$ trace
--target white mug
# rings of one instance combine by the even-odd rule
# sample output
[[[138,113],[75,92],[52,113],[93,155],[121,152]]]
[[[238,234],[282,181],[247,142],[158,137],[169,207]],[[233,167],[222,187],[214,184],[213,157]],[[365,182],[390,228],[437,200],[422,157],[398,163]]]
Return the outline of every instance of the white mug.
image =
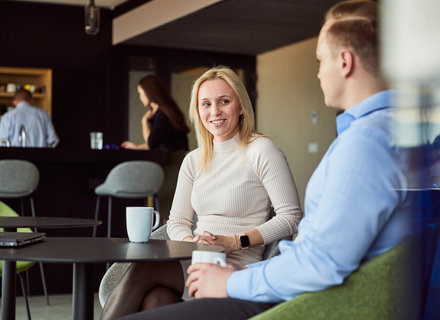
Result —
[[[226,267],[226,254],[221,252],[207,251],[199,251],[197,250],[192,252],[192,264],[199,263],[199,262],[204,263],[210,263],[219,265],[223,267]]]
[[[151,232],[159,226],[160,218],[159,212],[155,211],[153,207],[126,207],[126,224],[128,237],[131,242],[140,243],[144,242],[148,242],[150,238]],[[153,216],[155,216],[155,222],[153,226]]]

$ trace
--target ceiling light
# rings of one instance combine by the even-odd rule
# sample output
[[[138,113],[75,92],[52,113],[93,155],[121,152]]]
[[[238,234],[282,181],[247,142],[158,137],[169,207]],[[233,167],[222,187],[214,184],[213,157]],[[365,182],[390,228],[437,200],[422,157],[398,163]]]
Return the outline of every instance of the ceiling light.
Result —
[[[99,32],[100,18],[100,13],[99,9],[100,8],[95,5],[94,0],[90,0],[90,2],[85,8],[85,30],[86,34],[91,35],[95,35]]]

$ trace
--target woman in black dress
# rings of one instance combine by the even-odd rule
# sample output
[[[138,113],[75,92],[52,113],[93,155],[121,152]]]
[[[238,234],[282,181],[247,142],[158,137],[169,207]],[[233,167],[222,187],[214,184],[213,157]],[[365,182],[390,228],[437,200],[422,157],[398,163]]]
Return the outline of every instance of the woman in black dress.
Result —
[[[156,150],[171,151],[188,150],[188,140],[187,135],[189,129],[185,122],[184,115],[166,88],[157,76],[153,75],[148,75],[140,80],[137,87],[140,100],[147,110],[141,120],[143,137],[145,142],[138,145],[129,141],[122,142],[121,147],[129,149]]]

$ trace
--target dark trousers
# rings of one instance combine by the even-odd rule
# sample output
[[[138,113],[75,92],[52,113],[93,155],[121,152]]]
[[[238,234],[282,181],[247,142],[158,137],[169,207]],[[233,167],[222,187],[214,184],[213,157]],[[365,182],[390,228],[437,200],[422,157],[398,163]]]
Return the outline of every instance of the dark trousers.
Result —
[[[174,304],[122,317],[121,320],[159,319],[168,319],[191,320],[200,319],[217,320],[232,319],[236,320],[243,319],[248,319],[276,305],[275,303],[259,303],[236,299],[228,298],[222,299],[211,298],[207,299],[197,299]]]

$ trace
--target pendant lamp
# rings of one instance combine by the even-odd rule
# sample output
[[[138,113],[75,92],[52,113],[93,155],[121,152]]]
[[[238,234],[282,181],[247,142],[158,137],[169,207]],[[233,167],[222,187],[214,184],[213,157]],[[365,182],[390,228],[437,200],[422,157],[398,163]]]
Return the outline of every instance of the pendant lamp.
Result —
[[[85,8],[85,30],[86,34],[91,35],[95,35],[99,32],[100,20],[100,13],[99,9],[100,8],[95,5],[94,0],[90,0],[90,2]]]

